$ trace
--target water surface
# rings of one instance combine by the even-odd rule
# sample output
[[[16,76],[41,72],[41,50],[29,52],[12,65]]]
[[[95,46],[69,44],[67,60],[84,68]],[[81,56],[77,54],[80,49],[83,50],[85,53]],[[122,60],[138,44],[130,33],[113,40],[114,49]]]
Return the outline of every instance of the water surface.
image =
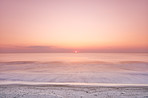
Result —
[[[78,54],[70,53],[9,53],[5,54],[0,54],[0,81],[17,81],[36,82],[40,82],[59,83],[105,83],[134,84],[148,84],[148,53],[76,53]]]

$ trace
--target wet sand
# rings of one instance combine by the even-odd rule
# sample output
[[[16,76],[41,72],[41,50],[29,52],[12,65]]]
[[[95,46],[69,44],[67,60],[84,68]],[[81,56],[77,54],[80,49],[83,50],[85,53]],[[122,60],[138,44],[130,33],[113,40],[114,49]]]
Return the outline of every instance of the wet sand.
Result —
[[[148,86],[96,86],[78,85],[61,85],[47,84],[37,85],[19,84],[1,84],[0,87],[0,98],[148,98]]]

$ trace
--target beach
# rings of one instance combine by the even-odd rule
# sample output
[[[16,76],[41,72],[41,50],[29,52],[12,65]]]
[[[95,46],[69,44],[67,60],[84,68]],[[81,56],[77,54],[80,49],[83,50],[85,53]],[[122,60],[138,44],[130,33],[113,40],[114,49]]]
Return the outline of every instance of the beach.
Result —
[[[0,98],[148,98],[148,86],[96,86],[78,85],[53,85],[55,84],[49,85],[34,85],[16,84],[9,84],[5,85],[0,85]]]
[[[51,53],[47,54],[43,53],[34,53],[26,54],[21,53],[19,54],[0,54],[0,98],[148,98],[148,54],[146,53],[94,53],[96,54],[90,53],[73,54],[65,53]]]

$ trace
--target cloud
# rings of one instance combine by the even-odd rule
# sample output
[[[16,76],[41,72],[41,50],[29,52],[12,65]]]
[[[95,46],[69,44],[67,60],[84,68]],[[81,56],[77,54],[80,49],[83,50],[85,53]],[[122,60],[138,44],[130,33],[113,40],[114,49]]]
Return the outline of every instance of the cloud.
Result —
[[[2,47],[1,45],[0,49],[0,53],[71,53],[76,49],[69,48],[63,48],[52,46],[16,46]],[[125,52],[142,52],[140,53],[144,52],[148,52],[148,47],[144,47],[134,48],[135,47],[127,48],[113,48],[109,47],[111,48],[107,47],[109,48],[105,47],[107,48],[93,48],[89,49],[91,48],[87,49],[88,48],[81,49],[77,49],[80,53],[95,53],[100,52],[104,53],[109,52],[120,52],[118,53],[122,52],[120,53]]]
[[[0,47],[0,53],[40,53],[55,52],[72,52],[72,49],[68,49],[60,48],[53,46],[13,46],[9,47]]]
[[[26,48],[38,49],[46,49],[53,48],[53,46],[29,46]]]

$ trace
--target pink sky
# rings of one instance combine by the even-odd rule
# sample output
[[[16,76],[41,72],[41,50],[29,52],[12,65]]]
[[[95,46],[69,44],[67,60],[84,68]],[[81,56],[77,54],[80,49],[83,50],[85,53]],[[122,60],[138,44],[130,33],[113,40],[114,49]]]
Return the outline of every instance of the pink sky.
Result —
[[[0,0],[0,52],[71,52],[75,50],[82,52],[148,52],[148,0]]]

